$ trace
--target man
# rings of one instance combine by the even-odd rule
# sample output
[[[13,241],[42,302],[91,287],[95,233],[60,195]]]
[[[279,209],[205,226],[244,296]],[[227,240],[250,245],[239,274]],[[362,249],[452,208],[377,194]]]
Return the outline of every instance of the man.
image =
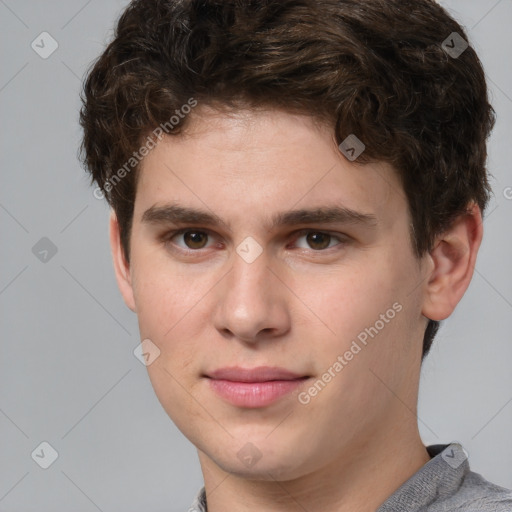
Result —
[[[84,162],[97,186],[94,195],[105,196],[111,205],[111,243],[116,277],[126,305],[137,314],[148,373],[158,399],[178,428],[197,448],[205,484],[189,509],[194,512],[253,511],[512,511],[512,493],[471,471],[463,448],[458,443],[425,447],[420,438],[416,414],[420,369],[441,321],[451,314],[470,283],[483,232],[482,218],[490,193],[485,166],[487,138],[495,122],[482,67],[461,26],[432,0],[307,0],[142,0],[131,2],[119,19],[114,38],[90,71],[85,84],[81,116]]]

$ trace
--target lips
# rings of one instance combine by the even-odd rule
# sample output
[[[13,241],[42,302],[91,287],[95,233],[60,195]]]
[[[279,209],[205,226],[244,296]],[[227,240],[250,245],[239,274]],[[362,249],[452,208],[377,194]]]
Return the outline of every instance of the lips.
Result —
[[[283,368],[264,366],[254,368],[250,369],[239,367],[229,367],[221,368],[206,374],[206,377],[218,380],[222,380],[236,382],[256,382],[279,381],[287,381],[309,377],[306,375],[295,373]]]
[[[310,377],[296,373],[283,368],[261,366],[250,369],[236,367],[222,368],[211,372],[204,376],[209,384],[209,388],[224,400],[235,406],[243,408],[256,408],[268,406],[296,390]]]

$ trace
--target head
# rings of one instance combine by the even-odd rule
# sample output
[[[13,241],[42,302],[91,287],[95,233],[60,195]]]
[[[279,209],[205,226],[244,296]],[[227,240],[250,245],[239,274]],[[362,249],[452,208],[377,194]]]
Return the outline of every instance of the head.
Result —
[[[389,390],[410,390],[411,405],[417,396],[415,379],[441,322],[449,316],[467,288],[482,235],[481,220],[491,192],[486,173],[486,140],[494,123],[482,66],[471,45],[455,58],[441,44],[454,31],[468,41],[465,31],[439,4],[429,0],[282,0],[278,1],[146,0],[131,2],[119,19],[113,40],[88,72],[82,100],[83,161],[97,187],[95,196],[105,196],[112,208],[111,240],[117,279],[126,304],[137,313],[142,339],[149,338],[161,354],[147,369],[160,401],[180,429],[203,451],[233,469],[224,451],[231,437],[256,439],[269,460],[282,460],[281,473],[301,472],[301,460],[282,459],[282,438],[292,446],[305,440],[318,461],[329,459],[329,444],[322,445],[323,435],[312,436],[308,417],[329,430],[344,409],[343,428],[336,434],[340,447],[374,434],[377,427],[400,416]],[[273,404],[269,409],[241,410],[211,396],[203,375],[218,367],[236,365],[250,367],[263,364],[288,367],[310,377],[309,386],[330,371],[328,386]],[[271,424],[288,407],[298,411],[281,433],[265,438]],[[338,147],[351,135],[364,144],[364,150],[352,161]],[[214,423],[210,410],[222,425],[205,435],[204,426]],[[345,219],[332,221],[334,207],[344,209]],[[304,211],[324,208],[313,222]],[[289,210],[304,210],[293,216],[278,215]],[[287,217],[297,224],[273,222]]]

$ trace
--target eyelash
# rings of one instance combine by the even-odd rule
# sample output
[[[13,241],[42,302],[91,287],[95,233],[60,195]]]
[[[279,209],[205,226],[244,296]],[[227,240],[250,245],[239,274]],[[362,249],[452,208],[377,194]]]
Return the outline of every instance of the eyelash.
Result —
[[[348,243],[348,239],[344,236],[335,235],[329,232],[322,231],[311,229],[303,229],[293,233],[294,241],[303,236],[311,233],[318,234],[327,235],[334,239],[337,239],[340,243],[334,246],[316,250],[314,249],[309,249],[314,253],[327,253],[339,246],[343,246]],[[165,245],[172,244],[171,240],[176,236],[189,232],[200,233],[210,236],[212,233],[207,229],[197,229],[189,227],[167,232],[160,238]],[[188,254],[199,253],[207,248],[197,249],[185,249],[178,246],[174,246],[173,249],[179,252]],[[301,250],[307,250],[306,248]]]

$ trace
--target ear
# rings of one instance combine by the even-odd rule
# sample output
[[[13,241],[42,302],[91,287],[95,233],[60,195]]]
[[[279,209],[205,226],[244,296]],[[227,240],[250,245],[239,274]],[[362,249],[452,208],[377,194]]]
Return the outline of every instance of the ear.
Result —
[[[438,321],[446,319],[452,313],[466,291],[472,278],[478,252],[483,236],[482,216],[479,206],[471,202],[464,214],[460,215],[447,230],[438,237],[434,245],[434,249],[429,254],[431,271],[428,276],[425,292],[425,300],[423,305],[422,314],[429,319]]]
[[[110,242],[114,268],[117,282],[125,303],[131,311],[136,312],[136,308],[135,303],[129,264],[126,261],[120,238],[120,232],[118,220],[114,210],[111,210],[110,219]]]

